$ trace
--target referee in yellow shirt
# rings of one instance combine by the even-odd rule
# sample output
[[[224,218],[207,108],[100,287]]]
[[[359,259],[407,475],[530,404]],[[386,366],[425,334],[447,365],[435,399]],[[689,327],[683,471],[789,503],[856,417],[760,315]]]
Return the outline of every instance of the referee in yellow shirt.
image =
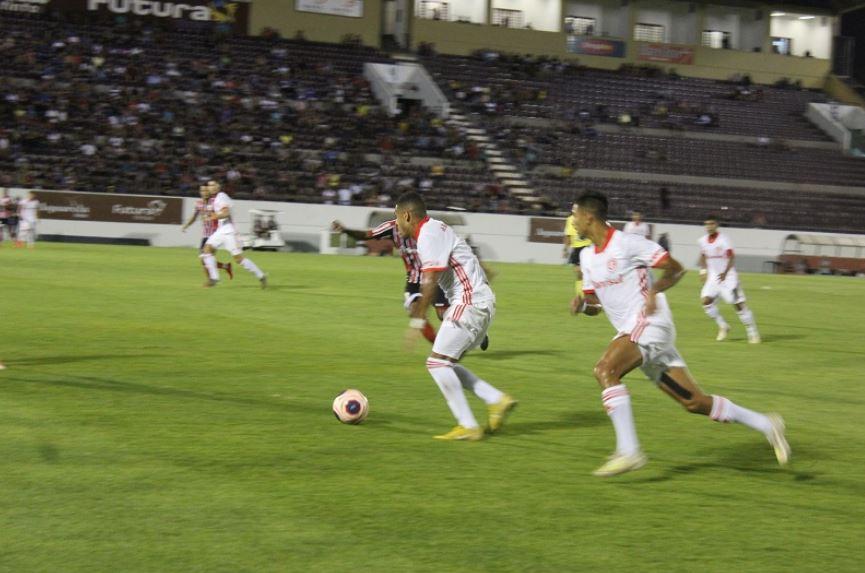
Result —
[[[580,236],[575,227],[574,222],[578,206],[575,202],[572,206],[571,215],[567,217],[564,230],[564,242],[563,257],[567,259],[569,264],[574,265],[575,283],[575,291],[578,298],[583,296],[582,274],[580,266],[580,253],[583,248],[591,245],[591,241]]]

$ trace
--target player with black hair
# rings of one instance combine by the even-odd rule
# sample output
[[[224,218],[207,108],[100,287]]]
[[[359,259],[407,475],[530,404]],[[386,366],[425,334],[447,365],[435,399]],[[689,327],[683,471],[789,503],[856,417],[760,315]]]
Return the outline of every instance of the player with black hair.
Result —
[[[638,469],[648,460],[639,447],[628,390],[621,380],[626,374],[638,367],[664,391],[690,412],[706,415],[719,422],[738,422],[763,433],[773,447],[779,464],[786,464],[791,451],[785,438],[783,420],[777,414],[763,414],[744,408],[721,396],[705,394],[697,384],[675,346],[676,331],[670,308],[663,292],[676,284],[685,273],[683,266],[657,244],[643,237],[617,231],[607,223],[608,202],[604,195],[589,191],[578,199],[576,226],[581,235],[592,240],[595,246],[582,251],[581,260],[584,277],[584,300],[577,296],[572,303],[572,312],[595,315],[603,310],[616,330],[616,335],[594,368],[594,375],[601,387],[603,404],[612,421],[616,435],[616,450],[609,460],[594,472],[595,476],[607,477]],[[660,269],[664,274],[656,281],[653,277],[650,268]]]

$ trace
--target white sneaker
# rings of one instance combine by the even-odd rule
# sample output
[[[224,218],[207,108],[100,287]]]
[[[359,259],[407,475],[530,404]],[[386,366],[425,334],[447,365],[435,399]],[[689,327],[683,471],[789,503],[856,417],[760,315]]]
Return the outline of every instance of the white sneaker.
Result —
[[[610,477],[642,468],[647,463],[648,459],[640,450],[635,453],[630,455],[612,454],[607,462],[593,472],[593,475],[599,477]]]
[[[767,436],[768,440],[773,447],[779,465],[787,465],[791,453],[791,449],[785,437],[785,425],[782,417],[774,412],[766,415],[769,419],[772,426],[771,434]]]
[[[727,339],[730,328],[728,324],[723,326],[719,327],[718,333],[716,337],[716,341],[723,341]]]
[[[754,330],[748,332],[748,342],[752,344],[760,344],[761,342],[761,338],[758,331]]]

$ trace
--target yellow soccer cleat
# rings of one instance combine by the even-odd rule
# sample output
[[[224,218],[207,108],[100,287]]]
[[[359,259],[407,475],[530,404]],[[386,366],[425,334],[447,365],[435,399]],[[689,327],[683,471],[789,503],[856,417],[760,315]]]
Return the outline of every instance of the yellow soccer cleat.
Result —
[[[487,432],[494,433],[500,429],[508,416],[518,403],[511,395],[504,394],[497,404],[488,405],[488,419]]]
[[[785,437],[785,425],[782,417],[776,413],[767,414],[772,426],[772,430],[768,438],[769,442],[773,447],[778,463],[783,466],[787,464],[791,453],[791,449]]]
[[[483,437],[483,431],[480,427],[472,428],[466,428],[460,425],[458,425],[449,432],[445,434],[434,436],[434,439],[443,440],[452,440],[475,441],[481,440]]]
[[[593,472],[593,475],[599,477],[610,477],[631,471],[637,470],[641,468],[647,463],[648,459],[642,452],[639,451],[630,455],[613,454],[607,462]]]

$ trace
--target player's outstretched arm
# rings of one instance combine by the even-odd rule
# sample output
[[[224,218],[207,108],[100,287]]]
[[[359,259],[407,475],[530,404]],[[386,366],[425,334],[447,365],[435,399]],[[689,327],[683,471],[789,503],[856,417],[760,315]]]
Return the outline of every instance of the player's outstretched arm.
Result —
[[[646,303],[645,310],[647,316],[653,314],[656,309],[656,294],[667,290],[679,282],[686,272],[680,263],[675,259],[670,256],[666,256],[655,268],[660,268],[663,272],[662,276],[657,280],[649,291]]]
[[[199,212],[197,208],[195,210],[187,222],[183,225],[182,230],[184,232],[185,232],[187,228],[193,224],[198,217]]]
[[[357,240],[365,240],[370,238],[370,235],[369,231],[358,230],[352,229],[348,229],[343,226],[341,222],[337,221],[333,221],[331,227],[333,231],[342,233]]]

